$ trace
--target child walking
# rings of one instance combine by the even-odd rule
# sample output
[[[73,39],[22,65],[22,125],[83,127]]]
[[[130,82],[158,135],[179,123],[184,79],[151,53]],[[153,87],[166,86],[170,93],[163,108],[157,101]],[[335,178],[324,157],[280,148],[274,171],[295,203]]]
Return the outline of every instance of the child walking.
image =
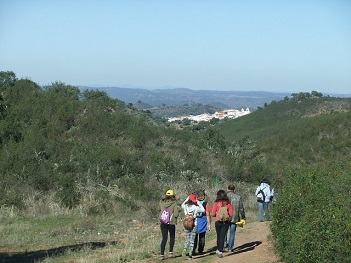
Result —
[[[229,200],[225,191],[224,190],[220,190],[217,192],[217,196],[215,201],[213,205],[211,215],[216,218],[215,219],[215,226],[217,237],[217,248],[216,253],[218,257],[222,258],[223,256],[222,252],[223,250],[225,237],[228,231],[229,226],[229,222],[231,218],[233,215],[233,211],[232,206]],[[222,207],[224,207],[227,214],[227,216],[226,220],[221,219],[220,210],[223,211]]]
[[[192,216],[193,224],[194,224],[192,229],[187,229],[184,227],[185,238],[184,247],[182,254],[183,259],[185,259],[188,247],[189,247],[188,261],[189,260],[191,260],[194,247],[194,241],[196,234],[197,225],[196,214],[205,212],[205,210],[201,203],[196,199],[196,195],[194,194],[190,194],[181,205],[182,208],[185,216],[191,214]]]
[[[177,205],[177,201],[173,190],[167,190],[165,196],[160,202],[160,210],[159,217],[161,222],[160,226],[162,237],[160,248],[161,252],[160,257],[161,260],[165,259],[164,253],[168,237],[168,232],[170,237],[169,257],[173,257],[173,251],[175,240],[175,227],[176,223],[179,213],[179,206]]]
[[[203,206],[205,210],[205,212],[196,214],[197,226],[197,230],[194,242],[194,247],[193,254],[194,256],[195,253],[196,247],[199,255],[203,254],[205,245],[205,240],[206,232],[211,230],[211,227],[210,206],[206,200],[206,195],[204,190],[202,190],[197,192],[197,198],[199,201]]]

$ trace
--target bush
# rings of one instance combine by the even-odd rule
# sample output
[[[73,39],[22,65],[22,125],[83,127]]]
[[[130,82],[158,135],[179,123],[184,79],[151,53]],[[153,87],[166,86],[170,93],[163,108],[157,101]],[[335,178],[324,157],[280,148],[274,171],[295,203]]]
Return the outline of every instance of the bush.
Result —
[[[329,167],[310,168],[297,172],[290,171],[287,175],[280,190],[276,205],[273,208],[273,216],[272,233],[276,250],[283,262],[291,263],[305,262],[351,262],[351,256],[348,252],[351,245],[351,219],[350,206],[351,202],[349,186],[351,182],[349,174],[350,168],[342,164]]]

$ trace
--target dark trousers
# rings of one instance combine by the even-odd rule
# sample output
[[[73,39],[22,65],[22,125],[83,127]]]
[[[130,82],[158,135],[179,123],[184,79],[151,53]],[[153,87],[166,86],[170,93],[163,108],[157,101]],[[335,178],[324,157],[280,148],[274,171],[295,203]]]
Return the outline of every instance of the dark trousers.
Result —
[[[204,251],[205,243],[205,238],[206,232],[201,233],[197,234],[196,234],[194,242],[194,247],[193,252],[194,254],[198,244],[198,252],[201,253]]]
[[[169,252],[173,252],[173,249],[175,241],[175,225],[169,224],[162,224],[161,222],[160,227],[162,236],[161,247],[161,255],[164,255],[165,247],[167,242],[168,236],[168,232],[170,236],[170,247]]]
[[[227,222],[217,222],[219,221],[215,222],[215,226],[217,237],[217,250],[220,252],[224,251],[223,250],[225,237],[228,231],[229,225],[229,223]]]

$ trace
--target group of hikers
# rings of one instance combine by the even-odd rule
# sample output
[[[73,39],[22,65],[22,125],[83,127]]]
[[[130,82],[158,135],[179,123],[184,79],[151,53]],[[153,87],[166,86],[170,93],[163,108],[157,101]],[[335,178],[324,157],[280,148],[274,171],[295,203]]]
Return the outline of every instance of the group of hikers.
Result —
[[[160,226],[162,237],[160,249],[160,260],[165,259],[165,249],[169,235],[169,251],[168,258],[174,257],[173,252],[175,241],[175,227],[178,218],[181,212],[184,214],[183,227],[185,238],[182,256],[183,259],[191,260],[194,255],[200,255],[204,253],[206,232],[211,230],[211,216],[215,221],[215,229],[217,238],[216,242],[217,248],[216,253],[219,258],[223,258],[223,250],[226,245],[229,253],[233,252],[235,236],[237,226],[243,226],[246,221],[245,212],[241,196],[235,193],[235,185],[229,185],[226,190],[219,190],[216,195],[216,199],[212,205],[212,209],[206,198],[205,190],[198,191],[197,193],[191,193],[183,202],[179,208],[174,190],[170,190],[166,191],[165,196],[160,202],[160,209],[159,218],[161,223]],[[256,190],[256,194],[258,206],[258,221],[269,220],[268,213],[268,204],[272,199],[273,193],[268,183],[264,178]]]

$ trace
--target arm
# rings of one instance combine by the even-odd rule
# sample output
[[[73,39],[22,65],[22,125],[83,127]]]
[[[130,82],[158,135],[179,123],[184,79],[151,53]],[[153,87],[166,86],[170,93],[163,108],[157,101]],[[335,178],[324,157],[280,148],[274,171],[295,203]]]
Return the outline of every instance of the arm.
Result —
[[[175,203],[174,208],[173,214],[175,218],[178,218],[179,214],[179,208],[177,203]]]
[[[207,226],[207,230],[210,231],[211,229],[211,221],[210,210],[210,206],[208,203],[206,206],[206,210]]]
[[[230,217],[233,217],[233,208],[231,204],[228,204],[227,207],[228,212]]]
[[[240,197],[239,204],[239,210],[240,218],[238,219],[242,219],[246,220],[244,206],[243,208],[243,203],[241,198]]]
[[[184,211],[186,203],[189,199],[189,197],[187,197],[182,204],[181,207]]]
[[[266,198],[265,197],[265,202],[269,202],[270,201],[271,191],[269,187],[268,187],[264,189],[265,196]]]
[[[260,187],[259,185],[256,189],[255,194],[256,197],[260,189]]]
[[[217,210],[217,206],[216,203],[214,203],[212,209],[211,213],[212,217],[216,217]]]

